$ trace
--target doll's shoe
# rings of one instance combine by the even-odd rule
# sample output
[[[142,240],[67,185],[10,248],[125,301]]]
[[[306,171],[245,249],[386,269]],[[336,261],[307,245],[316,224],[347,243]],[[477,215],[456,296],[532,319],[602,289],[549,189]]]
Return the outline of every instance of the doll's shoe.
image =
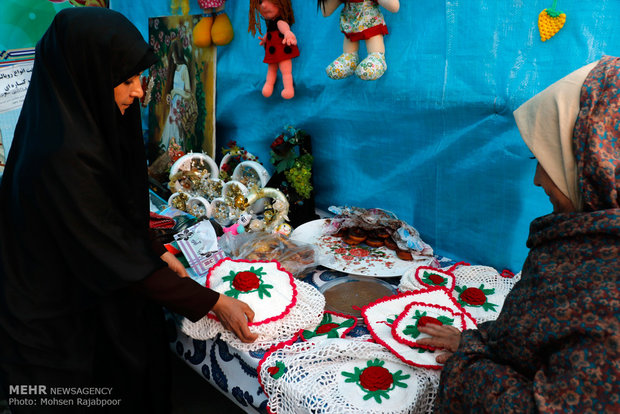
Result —
[[[368,55],[357,67],[355,72],[358,77],[363,80],[377,80],[384,74],[387,69],[387,62],[386,64],[384,53],[374,52]]]
[[[213,16],[206,16],[201,18],[199,22],[196,25],[193,30],[193,37],[194,45],[201,48],[210,46],[212,42],[212,38],[211,33],[214,20]]]
[[[216,15],[213,25],[211,29],[211,35],[213,43],[218,46],[228,45],[232,40],[234,36],[233,28],[230,20],[226,13],[222,12],[222,13]]]
[[[358,63],[359,58],[357,53],[343,53],[326,68],[326,72],[329,78],[337,80],[342,79],[350,76],[354,74]]]

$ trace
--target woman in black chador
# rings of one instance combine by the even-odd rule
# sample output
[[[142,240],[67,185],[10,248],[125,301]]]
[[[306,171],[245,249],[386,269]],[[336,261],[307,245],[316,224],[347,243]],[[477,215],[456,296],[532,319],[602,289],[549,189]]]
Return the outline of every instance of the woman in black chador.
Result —
[[[161,305],[195,321],[211,310],[245,342],[255,340],[247,325],[254,312],[244,303],[209,290],[170,269],[182,267],[148,236],[149,209],[146,165],[137,99],[143,96],[139,74],[153,64],[156,58],[137,30],[124,16],[108,9],[88,7],[62,10],[38,43],[30,86],[21,112],[0,189],[0,384],[6,397],[15,399],[15,385],[91,387],[112,387],[112,394],[97,397],[119,400],[113,412],[168,412],[168,351]],[[49,407],[15,405],[14,412],[48,412]],[[71,407],[61,407],[63,412],[71,412]],[[84,410],[84,406],[75,406],[72,410]]]

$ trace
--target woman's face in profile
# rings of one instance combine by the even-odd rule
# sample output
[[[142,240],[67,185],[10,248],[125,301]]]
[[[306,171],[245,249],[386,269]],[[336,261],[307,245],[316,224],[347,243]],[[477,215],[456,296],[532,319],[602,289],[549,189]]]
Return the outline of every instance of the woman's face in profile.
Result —
[[[539,186],[543,188],[553,206],[553,213],[563,213],[576,211],[571,201],[555,184],[540,164],[538,162],[534,179],[534,185]]]
[[[135,75],[125,81],[114,88],[114,93],[115,101],[122,115],[124,115],[125,111],[133,102],[135,98],[140,99],[144,95],[140,79],[140,75]]]

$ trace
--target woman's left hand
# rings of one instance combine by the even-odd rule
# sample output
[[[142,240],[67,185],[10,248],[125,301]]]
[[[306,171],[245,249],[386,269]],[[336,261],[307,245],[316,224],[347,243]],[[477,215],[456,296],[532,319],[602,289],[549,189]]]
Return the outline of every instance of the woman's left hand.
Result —
[[[423,338],[416,341],[419,344],[431,346],[448,351],[447,352],[441,353],[435,358],[438,363],[444,364],[447,360],[458,348],[461,336],[461,332],[454,326],[446,325],[426,324],[428,325],[420,326],[417,328],[421,332],[431,336],[431,338]]]
[[[180,276],[183,277],[190,277],[186,269],[182,263],[170,252],[166,252],[159,257],[168,264],[168,267]]]

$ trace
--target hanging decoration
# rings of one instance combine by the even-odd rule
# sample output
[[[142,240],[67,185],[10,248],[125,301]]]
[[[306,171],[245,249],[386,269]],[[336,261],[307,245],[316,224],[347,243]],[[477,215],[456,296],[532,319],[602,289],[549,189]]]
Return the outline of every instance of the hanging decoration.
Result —
[[[558,0],[554,0],[552,6],[541,11],[538,18],[538,26],[540,33],[541,40],[544,42],[552,37],[560,31],[564,25],[566,20],[566,14],[556,9]]]

